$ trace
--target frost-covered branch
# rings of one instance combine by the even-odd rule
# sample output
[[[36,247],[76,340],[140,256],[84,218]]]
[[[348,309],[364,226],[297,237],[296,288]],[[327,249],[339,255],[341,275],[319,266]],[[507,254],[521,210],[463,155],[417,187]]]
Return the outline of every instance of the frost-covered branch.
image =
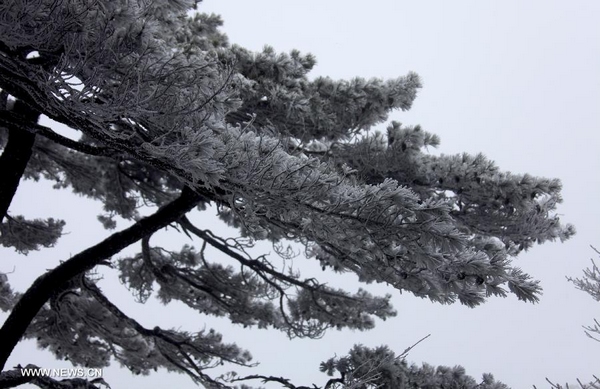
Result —
[[[576,288],[589,294],[595,301],[600,301],[600,270],[592,258],[592,267],[583,270],[584,274],[583,278],[573,278],[566,276],[567,280],[573,283],[576,287]],[[599,342],[600,342],[600,324],[597,319],[594,319],[594,324],[588,326],[584,326],[585,332],[588,337]],[[600,256],[600,252],[595,247],[591,246],[592,250]]]
[[[354,271],[365,282],[383,282],[432,300],[447,303],[459,301],[470,306],[481,304],[488,295],[504,295],[503,284],[524,301],[536,301],[539,288],[528,276],[510,265],[509,258],[520,244],[526,249],[532,241],[568,237],[573,231],[561,227],[557,219],[549,214],[557,200],[551,198],[538,212],[532,204],[519,218],[489,219],[490,212],[471,206],[475,211],[467,212],[466,197],[450,199],[435,195],[427,196],[394,176],[397,172],[419,170],[418,160],[406,169],[391,171],[385,179],[371,182],[369,176],[353,177],[352,160],[339,168],[324,160],[293,155],[281,144],[294,135],[258,121],[244,127],[223,118],[240,107],[239,97],[251,92],[250,86],[273,81],[286,74],[297,81],[297,87],[290,86],[300,99],[318,100],[328,96],[325,112],[312,107],[302,117],[313,115],[340,122],[340,134],[333,137],[335,141],[347,139],[358,128],[366,128],[383,119],[390,109],[410,107],[419,80],[413,75],[391,82],[355,80],[348,83],[320,79],[302,86],[311,62],[296,54],[278,59],[265,51],[264,63],[245,62],[246,55],[231,48],[230,57],[226,52],[196,51],[193,55],[180,49],[166,50],[170,42],[155,39],[151,28],[172,28],[145,25],[140,19],[132,19],[124,26],[102,25],[93,17],[95,11],[92,5],[78,14],[82,21],[100,30],[94,37],[73,32],[61,48],[53,48],[61,54],[56,67],[62,72],[42,81],[39,66],[19,63],[9,47],[1,62],[6,74],[15,76],[5,80],[7,90],[22,88],[23,99],[49,116],[83,132],[100,143],[194,187],[208,187],[216,194],[211,198],[228,206],[247,234],[257,237],[290,238],[303,242],[322,263],[343,271]],[[395,129],[399,153],[413,150],[419,137]],[[499,255],[482,249],[475,240],[480,238],[488,242],[498,238],[505,246],[505,253]],[[281,63],[283,73],[254,74],[247,68],[266,69],[274,63]],[[494,232],[478,233],[477,217],[486,218],[486,225],[501,225]],[[149,10],[142,8],[125,10],[109,7],[104,13],[129,12],[128,17],[143,15]],[[303,134],[319,139],[318,131],[334,131],[324,118],[325,124]],[[349,106],[353,94],[368,91],[357,106]],[[518,226],[514,234],[507,230],[517,220],[524,229]],[[381,160],[389,155],[375,150],[372,154]],[[18,40],[13,31],[7,31],[7,40]],[[338,105],[348,108],[348,112],[335,112]],[[363,158],[360,147],[353,162]],[[463,210],[464,216],[452,208],[457,204]],[[512,178],[508,177],[512,187],[520,188]],[[111,52],[105,52],[108,43],[114,44]],[[35,105],[38,100],[46,103],[44,107]],[[345,117],[352,118],[352,123],[342,122]],[[517,232],[526,238],[513,239]],[[431,136],[423,142],[435,143]],[[32,97],[43,92],[40,100]],[[276,93],[285,95],[285,88]]]
[[[151,329],[144,328],[136,321],[126,315],[105,297],[96,285],[83,279],[82,285],[104,309],[114,315],[114,319],[103,317],[101,323],[88,322],[87,324],[94,326],[99,333],[106,332],[108,327],[104,321],[108,320],[130,327],[145,339],[146,347],[138,343],[134,348],[125,349],[123,344],[110,338],[106,339],[111,343],[116,344],[123,350],[114,356],[122,363],[133,371],[139,373],[147,373],[150,368],[155,369],[162,365],[171,370],[181,369],[199,383],[207,382],[214,383],[212,379],[202,371],[226,362],[247,366],[251,358],[249,353],[241,350],[234,345],[225,345],[221,343],[221,335],[211,330],[207,333],[188,334],[171,330],[164,330],[158,327]],[[133,334],[128,334],[125,327],[118,330],[128,338],[135,338]],[[145,366],[140,368],[140,361],[145,360]],[[173,365],[169,367],[161,358]],[[82,318],[86,323],[87,315]],[[97,315],[103,316],[101,311]],[[143,346],[144,350],[140,350]]]
[[[91,269],[103,260],[119,252],[130,244],[176,220],[195,206],[202,197],[187,188],[180,197],[160,209],[152,215],[142,219],[130,227],[112,235],[98,244],[87,249],[72,257],[52,270],[38,277],[31,287],[22,295],[0,330],[0,337],[4,340],[0,346],[0,370],[2,369],[13,349],[23,336],[27,328],[38,312],[53,294],[73,278]]]
[[[390,296],[374,297],[362,290],[353,295],[341,290],[337,290],[319,284],[313,279],[301,280],[298,275],[285,275],[264,260],[253,259],[244,251],[206,231],[199,230],[187,220],[179,222],[189,231],[242,264],[242,271],[236,272],[231,268],[208,262],[204,254],[204,247],[199,253],[186,246],[179,253],[150,248],[147,238],[142,240],[142,253],[133,258],[122,259],[119,263],[123,281],[143,302],[151,295],[154,281],[160,286],[158,297],[165,303],[173,299],[179,300],[202,313],[220,316],[228,316],[232,322],[246,326],[271,327],[285,331],[288,335],[315,338],[322,336],[325,330],[332,327],[340,329],[346,327],[364,330],[374,326],[372,315],[385,319],[396,314],[389,303]],[[288,290],[292,285],[296,291]]]

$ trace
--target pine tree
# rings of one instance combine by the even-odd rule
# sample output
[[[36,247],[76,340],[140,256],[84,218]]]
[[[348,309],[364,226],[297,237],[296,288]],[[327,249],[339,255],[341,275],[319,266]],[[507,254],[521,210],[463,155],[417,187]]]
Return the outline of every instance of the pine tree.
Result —
[[[265,256],[252,256],[247,248],[255,241],[295,241],[326,270],[356,273],[363,283],[378,282],[444,304],[459,302],[474,308],[489,297],[513,294],[522,301],[537,302],[540,284],[511,263],[516,256],[536,243],[571,237],[574,227],[562,225],[554,210],[561,200],[559,180],[504,173],[482,155],[431,155],[426,149],[439,146],[439,138],[418,127],[392,122],[384,133],[376,129],[393,109],[408,110],[422,84],[414,72],[394,80],[308,78],[316,59],[300,53],[278,54],[269,46],[257,54],[228,43],[216,15],[186,14],[197,5],[193,0],[124,1],[120,0],[21,0],[0,3],[0,204],[0,243],[22,254],[58,243],[65,222],[57,219],[29,220],[8,211],[21,179],[52,180],[56,186],[102,202],[105,212],[98,217],[107,229],[114,229],[116,215],[132,224],[44,273],[23,293],[13,292],[5,275],[0,275],[0,308],[11,313],[0,330],[0,382],[9,385],[25,378],[5,367],[6,360],[20,339],[35,338],[40,346],[76,365],[103,367],[114,359],[135,373],[146,374],[159,368],[186,373],[196,382],[207,387],[228,387],[204,371],[215,363],[250,364],[250,353],[224,342],[214,330],[191,333],[143,326],[113,304],[98,286],[92,270],[106,263],[120,270],[121,279],[141,303],[154,295],[164,302],[179,301],[204,314],[226,317],[240,325],[284,331],[291,337],[321,337],[328,328],[371,329],[376,318],[385,319],[396,315],[388,296],[377,297],[361,289],[351,294],[282,268]],[[471,387],[473,381],[462,370],[411,366],[397,361],[391,379],[409,382],[443,382],[449,374]],[[346,359],[327,362],[325,372],[349,373],[339,366],[353,365],[352,377],[373,378],[360,372],[363,363],[383,358],[388,350],[356,347]],[[225,239],[193,223],[186,215],[201,211],[215,206],[221,220],[240,231],[240,239]],[[201,250],[186,246],[176,253],[150,244],[153,235],[170,224],[200,242]],[[80,139],[70,139],[37,122],[41,114],[80,133]],[[239,263],[239,269],[207,260],[203,254],[208,245]],[[136,242],[141,242],[139,254],[125,258],[109,259]],[[390,385],[385,368],[369,367],[383,385]],[[141,217],[139,206],[155,209],[149,216]],[[488,387],[503,387],[487,377]],[[62,384],[34,381],[40,387]],[[350,388],[356,382],[334,381]]]

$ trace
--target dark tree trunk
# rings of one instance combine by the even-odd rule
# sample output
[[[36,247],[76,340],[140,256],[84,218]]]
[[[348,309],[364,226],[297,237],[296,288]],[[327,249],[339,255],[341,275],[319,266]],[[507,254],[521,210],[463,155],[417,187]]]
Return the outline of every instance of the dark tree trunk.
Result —
[[[180,197],[161,208],[155,213],[139,221],[128,228],[112,235],[96,245],[83,251],[37,278],[32,285],[22,296],[13,309],[0,331],[0,372],[3,371],[7,360],[14,348],[23,336],[27,328],[39,310],[56,290],[58,290],[75,277],[91,269],[102,261],[116,254],[129,245],[177,220],[194,207],[203,197],[188,188],[184,188]]]
[[[8,140],[0,159],[0,224],[3,220],[13,199],[32,153],[35,140],[35,134],[21,129],[13,128],[8,128]],[[39,112],[31,108],[26,104],[19,100],[15,102],[12,112],[26,124],[36,124],[40,116]]]

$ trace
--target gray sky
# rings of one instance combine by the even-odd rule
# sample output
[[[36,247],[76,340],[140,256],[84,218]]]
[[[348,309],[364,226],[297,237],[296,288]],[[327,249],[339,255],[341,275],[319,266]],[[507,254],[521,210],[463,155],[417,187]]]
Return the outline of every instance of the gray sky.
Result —
[[[148,326],[158,325],[193,330],[211,326],[223,333],[225,341],[233,341],[250,350],[259,362],[258,373],[289,377],[298,385],[323,384],[327,378],[318,371],[319,362],[335,355],[344,355],[356,342],[371,346],[386,344],[399,353],[425,335],[432,336],[409,353],[409,362],[464,366],[476,378],[487,372],[514,388],[545,387],[544,377],[563,383],[591,379],[592,374],[600,375],[600,344],[585,337],[581,327],[600,317],[600,305],[565,281],[565,275],[579,276],[594,255],[589,245],[600,246],[600,208],[595,205],[600,196],[600,27],[600,1],[442,1],[343,1],[205,0],[199,10],[221,14],[231,42],[257,51],[267,44],[282,52],[297,49],[315,54],[319,63],[311,76],[326,75],[336,79],[356,76],[390,78],[416,71],[425,83],[411,111],[395,113],[391,118],[408,125],[421,124],[424,129],[441,137],[440,153],[482,152],[503,170],[562,179],[564,203],[558,209],[564,221],[575,224],[579,233],[568,242],[540,245],[518,257],[518,265],[541,282],[545,292],[539,305],[518,302],[515,297],[493,299],[474,310],[459,305],[442,306],[381,286],[369,286],[370,291],[393,294],[398,316],[368,332],[332,331],[320,340],[287,340],[284,335],[273,331],[246,331],[220,320],[200,316],[180,306],[136,305],[128,301],[114,274],[108,274],[104,284],[105,293],[119,298],[120,306]],[[95,219],[101,205],[63,192],[50,191],[48,184],[24,183],[10,212],[31,217],[59,217],[67,220],[67,234],[54,249],[19,257],[10,250],[1,249],[4,273],[16,265],[10,281],[22,291],[39,273],[98,241],[106,234]],[[131,378],[129,372],[111,367],[104,374],[113,387],[194,387],[186,376],[161,373],[145,378]],[[26,341],[16,349],[7,366],[32,362],[49,367],[66,366]],[[353,276],[326,276],[329,283],[356,291],[358,285]],[[174,248],[189,241],[163,233],[160,242]],[[300,258],[295,261],[309,276],[317,267]]]

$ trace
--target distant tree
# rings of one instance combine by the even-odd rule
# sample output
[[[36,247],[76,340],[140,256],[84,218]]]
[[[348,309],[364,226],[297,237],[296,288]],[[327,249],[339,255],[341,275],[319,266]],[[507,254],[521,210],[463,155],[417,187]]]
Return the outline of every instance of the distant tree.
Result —
[[[235,324],[283,331],[291,337],[319,338],[329,328],[372,329],[375,317],[386,319],[395,315],[388,296],[376,297],[361,289],[352,293],[325,285],[263,256],[252,256],[248,250],[256,240],[269,240],[284,259],[288,258],[281,245],[285,239],[304,245],[306,255],[319,261],[324,270],[356,273],[363,283],[379,282],[443,304],[458,302],[474,308],[491,296],[505,296],[510,292],[522,301],[537,302],[541,286],[511,262],[521,251],[548,240],[567,239],[575,232],[572,226],[562,226],[554,209],[560,201],[560,181],[502,172],[482,155],[431,155],[425,149],[437,146],[440,139],[420,128],[392,122],[385,133],[373,130],[393,109],[409,110],[421,83],[414,73],[392,80],[358,78],[346,81],[307,77],[316,62],[311,55],[277,54],[270,47],[257,54],[228,43],[216,15],[187,15],[196,5],[194,0],[19,0],[0,2],[0,192],[1,244],[23,254],[56,244],[65,222],[57,219],[29,220],[8,211],[21,179],[52,180],[56,186],[102,202],[105,212],[97,217],[107,229],[115,229],[117,215],[132,224],[43,274],[23,293],[12,291],[7,274],[0,276],[0,308],[11,313],[0,330],[0,388],[25,382],[18,370],[6,370],[5,362],[19,341],[30,337],[58,357],[77,365],[104,367],[113,359],[140,375],[160,368],[185,373],[202,386],[222,388],[228,385],[206,374],[206,368],[222,363],[248,366],[251,355],[234,344],[226,344],[215,330],[192,333],[156,327],[147,329],[110,301],[99,287],[93,271],[103,264],[119,270],[121,279],[141,303],[154,296],[167,303],[176,299],[203,314],[227,317]],[[325,362],[327,372],[371,378],[388,386],[388,350],[355,348],[347,358]],[[442,382],[449,373],[471,383],[460,369],[413,368],[399,361],[389,379],[410,382]],[[169,225],[197,240],[201,249],[186,246],[175,252],[151,245],[152,236]],[[186,215],[204,211],[210,205],[224,222],[240,231],[239,239],[224,239]],[[41,114],[80,133],[79,139],[69,138],[37,122]],[[208,260],[204,254],[208,246],[239,263],[238,269]],[[135,242],[142,242],[138,255],[110,259]],[[75,383],[28,379],[40,387],[72,387]],[[140,206],[153,211],[142,218]],[[341,378],[335,384],[353,386]]]
[[[567,279],[575,285],[578,289],[587,293],[595,300],[600,302],[600,270],[592,258],[592,267],[584,269],[584,274],[583,278],[575,278],[567,277]],[[594,319],[594,324],[589,326],[584,327],[586,335],[592,339],[600,342],[600,324],[597,319]],[[600,255],[600,253],[596,248],[592,247],[595,252]]]

